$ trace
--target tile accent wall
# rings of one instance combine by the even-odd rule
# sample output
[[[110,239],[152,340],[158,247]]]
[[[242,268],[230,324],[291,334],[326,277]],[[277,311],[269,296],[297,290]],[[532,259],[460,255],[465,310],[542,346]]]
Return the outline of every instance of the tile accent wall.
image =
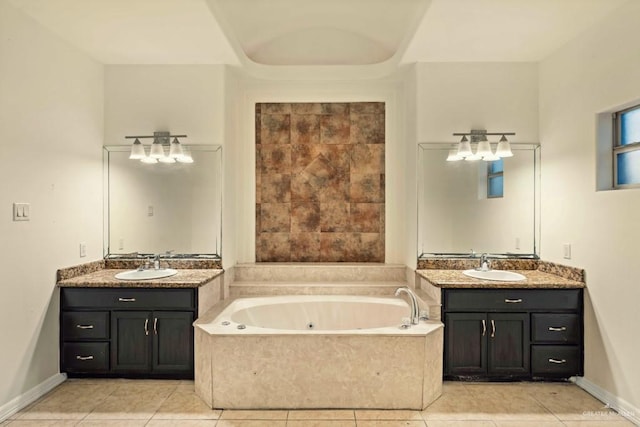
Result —
[[[384,262],[385,256],[384,238],[385,224],[385,103],[256,103],[256,262]]]

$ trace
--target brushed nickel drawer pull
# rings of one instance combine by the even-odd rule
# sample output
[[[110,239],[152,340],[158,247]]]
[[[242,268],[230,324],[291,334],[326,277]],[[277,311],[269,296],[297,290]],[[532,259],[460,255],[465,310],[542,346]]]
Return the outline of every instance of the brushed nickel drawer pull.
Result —
[[[145,335],[149,336],[148,323],[149,319],[147,319],[149,318],[145,319],[144,327],[145,333]]]
[[[523,301],[523,300],[519,298],[520,299],[505,299],[504,302],[507,303],[522,303]]]
[[[566,331],[567,329],[567,328],[563,326],[561,327],[549,327],[548,330],[551,331],[558,332],[562,331]]]
[[[491,334],[491,338],[494,338],[495,336],[496,329],[495,322],[492,318],[491,322],[492,330]]]
[[[485,319],[482,319],[482,328],[483,326],[482,334],[483,338],[486,334],[486,330],[487,330],[486,326],[486,322]]]
[[[81,325],[80,324],[76,325],[77,328],[82,329],[92,329],[95,327],[92,325]]]
[[[547,360],[551,363],[558,364],[562,364],[566,363],[566,361],[565,359],[557,360],[559,359],[550,358]]]
[[[83,356],[77,355],[76,358],[78,360],[85,361],[89,360],[93,360],[94,358],[94,356]]]
[[[118,301],[123,302],[134,302],[137,300],[134,298],[124,298],[120,297],[119,299],[118,297]]]
[[[158,318],[154,318],[154,322],[153,326],[154,330],[154,334],[157,335],[158,331],[157,330],[157,326]]]

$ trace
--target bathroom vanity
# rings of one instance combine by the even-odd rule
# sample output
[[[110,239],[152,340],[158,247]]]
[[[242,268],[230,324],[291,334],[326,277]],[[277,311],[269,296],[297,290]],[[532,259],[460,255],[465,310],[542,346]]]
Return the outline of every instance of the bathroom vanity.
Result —
[[[512,282],[475,279],[464,275],[463,270],[474,265],[458,260],[452,263],[430,264],[426,268],[417,271],[421,287],[436,301],[441,304],[440,316],[445,325],[444,348],[444,379],[472,380],[547,380],[562,379],[583,374],[584,345],[583,340],[583,294],[585,285],[583,271],[538,261],[528,261],[516,266],[524,269],[513,270],[525,276],[525,280]]]
[[[124,269],[103,269],[58,281],[60,292],[60,371],[75,377],[185,378],[190,380],[194,374],[194,334],[192,325],[198,314],[217,302],[223,293],[221,275],[223,270],[209,269],[193,269],[181,270],[174,276],[160,279],[126,282],[115,279],[115,275]]]

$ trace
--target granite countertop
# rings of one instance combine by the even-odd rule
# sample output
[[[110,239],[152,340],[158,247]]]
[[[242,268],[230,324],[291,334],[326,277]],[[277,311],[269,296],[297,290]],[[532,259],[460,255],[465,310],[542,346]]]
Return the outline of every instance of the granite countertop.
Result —
[[[493,288],[497,289],[506,288],[554,289],[575,288],[584,288],[586,284],[582,281],[569,279],[558,275],[537,270],[508,270],[524,275],[527,279],[523,281],[510,281],[512,282],[489,280],[483,280],[470,277],[463,274],[463,270],[443,269],[427,269],[425,270],[416,270],[417,274],[425,279],[435,286],[442,288]]]
[[[60,287],[93,287],[97,288],[112,287],[171,288],[196,288],[204,285],[223,273],[223,269],[179,269],[177,274],[172,276],[158,279],[132,281],[128,280],[120,280],[115,278],[115,274],[129,270],[125,269],[99,269],[101,270],[91,272],[73,277],[60,280],[56,283]]]

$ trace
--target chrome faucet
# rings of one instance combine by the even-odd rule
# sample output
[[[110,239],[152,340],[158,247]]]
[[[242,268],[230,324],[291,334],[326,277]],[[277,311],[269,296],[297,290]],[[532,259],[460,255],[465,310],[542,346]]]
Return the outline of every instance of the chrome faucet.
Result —
[[[153,263],[155,271],[160,269],[160,254],[156,254],[154,258],[154,262]]]
[[[400,296],[401,293],[406,293],[410,300],[410,306],[411,310],[410,314],[411,324],[416,325],[419,323],[419,307],[418,300],[416,295],[410,288],[406,287],[400,287],[396,289],[395,294],[396,297]]]
[[[487,257],[489,255],[486,253],[482,253],[480,257],[480,264],[478,269],[477,267],[477,270],[486,271],[490,269],[490,262]]]

